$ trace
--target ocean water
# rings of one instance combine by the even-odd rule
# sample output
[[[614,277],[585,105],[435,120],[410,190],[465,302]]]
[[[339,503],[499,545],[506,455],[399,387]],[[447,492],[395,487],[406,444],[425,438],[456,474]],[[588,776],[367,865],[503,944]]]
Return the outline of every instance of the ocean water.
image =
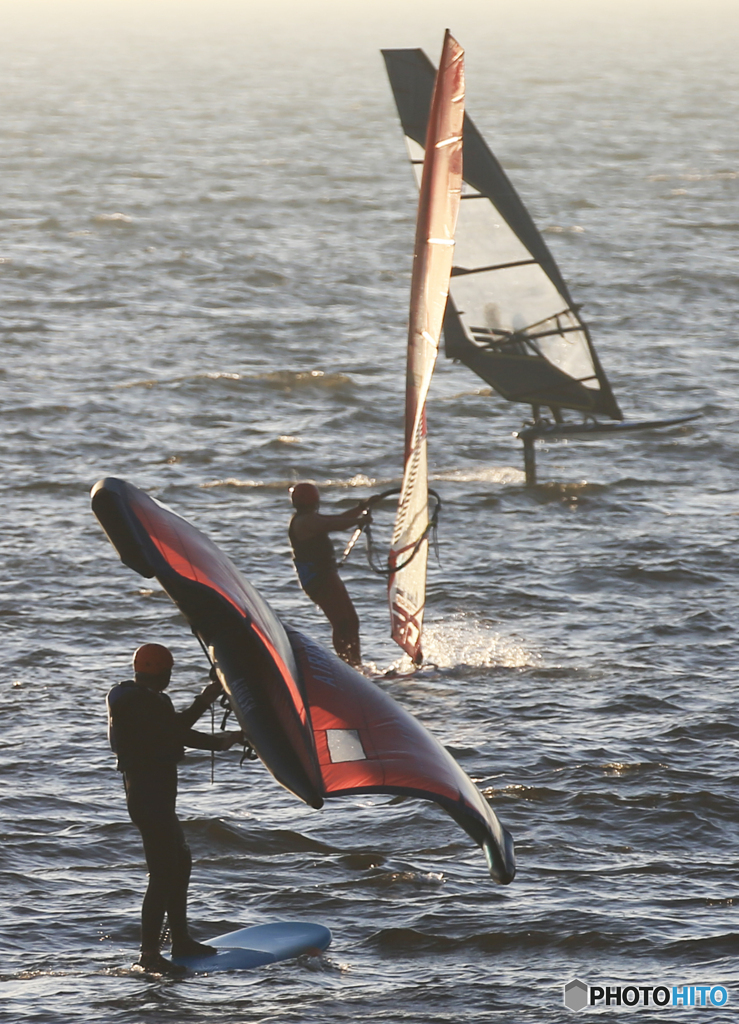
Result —
[[[663,7],[410,3],[204,6],[1,5],[0,174],[2,602],[5,644],[0,806],[0,1021],[48,1024],[287,1024],[380,1021],[395,1024],[566,1022],[561,986],[574,977],[593,985],[725,985],[726,1008],[640,1009],[641,1020],[733,1019],[739,995],[737,574],[739,149],[738,16],[730,6]],[[489,797],[517,844],[518,878],[505,889],[490,882],[481,853],[435,805],[379,797],[342,799],[315,813],[281,789],[258,763],[240,767],[235,751],[216,759],[191,751],[182,767],[179,807],[194,858],[190,919],[199,939],[242,925],[294,918],[324,922],[335,936],[327,955],[242,974],[157,982],[132,975],[145,866],[105,737],[104,693],[127,674],[131,650],[148,639],[170,644],[177,662],[171,695],[180,706],[203,684],[208,666],[168,597],[121,565],[89,509],[89,488],[103,475],[121,476],[162,499],[211,535],[288,621],[327,644],[329,628],[295,583],[287,541],[289,483],[307,477],[321,484],[326,506],[339,508],[400,481],[405,334],[416,197],[378,47],[422,45],[436,61],[447,23],[467,50],[467,107],[536,218],[592,328],[596,347],[627,417],[661,417],[699,410],[701,420],[658,433],[540,446],[538,486],[524,488],[520,444],[512,435],[528,411],[502,402],[465,368],[440,359],[428,407],[431,473],[445,504],[427,604],[427,668],[414,677],[378,681],[440,738]],[[368,673],[400,664],[389,637],[384,588],[356,549],[343,574],[359,611]],[[389,513],[375,531],[387,539]]]

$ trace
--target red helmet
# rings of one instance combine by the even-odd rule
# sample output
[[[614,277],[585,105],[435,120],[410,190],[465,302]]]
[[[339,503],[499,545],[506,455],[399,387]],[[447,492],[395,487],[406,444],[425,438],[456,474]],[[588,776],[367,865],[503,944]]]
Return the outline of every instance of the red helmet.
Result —
[[[174,664],[174,659],[168,648],[156,643],[148,643],[138,647],[133,656],[133,667],[135,672],[151,676],[163,675],[171,670]]]
[[[291,498],[293,506],[297,509],[302,509],[317,506],[320,502],[320,493],[317,487],[313,483],[305,482],[297,484],[290,489]]]

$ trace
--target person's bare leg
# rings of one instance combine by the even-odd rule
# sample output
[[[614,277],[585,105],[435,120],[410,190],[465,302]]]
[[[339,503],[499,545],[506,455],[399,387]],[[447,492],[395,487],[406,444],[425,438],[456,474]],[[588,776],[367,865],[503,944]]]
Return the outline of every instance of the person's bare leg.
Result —
[[[332,637],[334,649],[339,657],[354,667],[362,666],[358,616],[338,571],[328,575],[310,595],[322,610],[332,626]]]

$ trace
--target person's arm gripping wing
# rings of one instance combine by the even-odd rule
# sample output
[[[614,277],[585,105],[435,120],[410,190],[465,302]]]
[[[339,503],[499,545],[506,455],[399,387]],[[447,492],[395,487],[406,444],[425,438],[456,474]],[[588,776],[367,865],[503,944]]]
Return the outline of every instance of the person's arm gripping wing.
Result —
[[[220,682],[216,680],[208,683],[201,692],[194,699],[190,707],[177,713],[178,720],[183,729],[188,729],[197,722],[202,715],[223,692]]]
[[[223,691],[220,683],[217,679],[210,682],[193,701],[190,707],[176,714],[182,731],[182,741],[185,746],[197,749],[210,750],[227,750],[236,743],[242,741],[243,737],[241,731],[220,732],[213,734],[203,733],[190,728],[211,705]]]

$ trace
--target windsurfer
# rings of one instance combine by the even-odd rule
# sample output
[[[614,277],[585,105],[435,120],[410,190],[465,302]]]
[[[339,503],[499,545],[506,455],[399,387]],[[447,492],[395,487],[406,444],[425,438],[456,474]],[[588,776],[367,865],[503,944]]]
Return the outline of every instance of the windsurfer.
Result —
[[[361,666],[361,660],[358,615],[339,575],[333,544],[329,536],[331,532],[356,528],[372,521],[367,505],[362,503],[339,515],[319,514],[320,492],[313,483],[303,482],[291,487],[291,499],[296,511],[289,525],[289,537],[294,557],[294,562],[302,589],[322,610],[332,626],[333,646],[338,656],[354,667]]]
[[[231,731],[211,735],[194,731],[191,727],[222,692],[219,680],[211,681],[184,711],[176,712],[170,699],[164,692],[169,683],[174,662],[170,651],[162,645],[148,643],[138,648],[133,657],[134,680],[116,684],[108,693],[109,739],[123,777],[129,814],[141,834],[149,877],[142,908],[142,936],[140,957],[136,966],[145,971],[160,974],[184,974],[185,970],[162,956],[160,950],[165,914],[170,928],[173,956],[208,955],[216,950],[190,938],[187,920],[187,893],[191,868],[191,855],[175,810],[177,790],[177,763],[183,758],[185,746],[209,750],[226,750],[243,739],[241,732]]]

